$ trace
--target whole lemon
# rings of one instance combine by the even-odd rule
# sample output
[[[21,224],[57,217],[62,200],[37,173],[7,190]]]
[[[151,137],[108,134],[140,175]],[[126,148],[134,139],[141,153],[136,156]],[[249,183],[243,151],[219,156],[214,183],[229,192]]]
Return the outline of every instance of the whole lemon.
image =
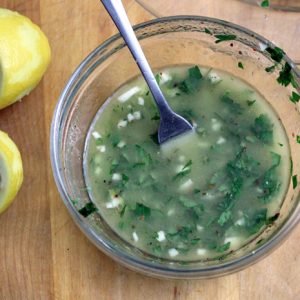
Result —
[[[50,47],[47,38],[38,26],[33,23],[26,17],[7,9],[0,8],[0,109],[6,107],[30,93],[30,91],[36,87],[46,70],[49,64],[51,55]]]

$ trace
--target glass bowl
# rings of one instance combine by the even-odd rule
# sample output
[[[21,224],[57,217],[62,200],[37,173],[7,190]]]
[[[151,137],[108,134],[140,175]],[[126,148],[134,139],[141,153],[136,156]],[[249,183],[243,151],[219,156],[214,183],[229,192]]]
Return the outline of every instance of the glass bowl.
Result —
[[[83,156],[86,134],[96,113],[110,95],[119,87],[140,73],[122,38],[116,34],[97,48],[84,60],[71,77],[60,97],[53,118],[50,139],[52,168],[57,187],[66,206],[76,223],[84,233],[97,247],[115,260],[133,270],[157,277],[172,278],[205,278],[223,275],[239,270],[254,263],[269,253],[280,244],[300,219],[299,190],[294,177],[294,187],[292,180],[281,208],[279,218],[248,244],[220,260],[191,262],[162,259],[147,254],[127,243],[112,231],[96,211],[87,217],[83,217],[78,211],[90,202],[83,175]],[[179,16],[158,19],[138,25],[135,30],[151,66],[155,69],[181,64],[193,64],[225,70],[230,73],[245,80],[262,94],[277,113],[286,131],[289,140],[293,165],[293,175],[300,174],[300,146],[297,142],[297,135],[300,135],[300,121],[299,106],[291,101],[290,97],[295,88],[290,84],[286,87],[278,84],[277,79],[280,71],[287,62],[291,66],[294,86],[299,85],[300,72],[286,55],[281,62],[276,63],[276,69],[271,73],[266,73],[265,68],[275,64],[265,47],[275,47],[272,43],[260,36],[242,27],[223,21],[204,17],[186,16]],[[216,34],[235,35],[235,40],[216,43]],[[246,66],[243,70],[237,67],[239,60]]]

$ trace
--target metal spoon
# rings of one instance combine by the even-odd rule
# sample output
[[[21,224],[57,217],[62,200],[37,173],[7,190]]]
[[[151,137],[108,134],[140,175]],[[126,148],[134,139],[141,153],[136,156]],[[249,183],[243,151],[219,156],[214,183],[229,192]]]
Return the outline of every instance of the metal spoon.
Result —
[[[194,130],[190,123],[171,109],[166,100],[157,82],[137,39],[130,23],[121,0],[100,0],[110,15],[115,24],[126,43],[142,74],[151,92],[159,110],[160,116],[160,124],[158,134],[158,142],[161,144],[172,138],[192,130]]]

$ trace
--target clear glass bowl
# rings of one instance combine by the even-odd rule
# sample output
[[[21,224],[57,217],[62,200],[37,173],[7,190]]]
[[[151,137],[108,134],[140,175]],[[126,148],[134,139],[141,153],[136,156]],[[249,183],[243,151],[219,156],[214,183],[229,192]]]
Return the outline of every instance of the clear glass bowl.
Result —
[[[107,226],[98,212],[84,218],[77,211],[91,201],[85,187],[82,162],[85,139],[90,125],[97,111],[111,94],[123,84],[140,73],[121,37],[117,35],[111,38],[97,48],[84,60],[71,77],[60,97],[53,118],[51,132],[51,158],[54,177],[61,196],[72,217],[87,237],[100,249],[115,260],[132,269],[153,276],[169,278],[204,278],[222,275],[239,270],[257,261],[279,245],[300,219],[299,185],[294,189],[291,182],[277,221],[260,235],[245,246],[221,260],[205,262],[200,260],[189,262],[168,260],[150,256],[124,241]],[[273,73],[266,73],[265,68],[275,64],[264,49],[267,46],[274,46],[264,38],[239,26],[223,21],[203,17],[181,16],[153,20],[136,26],[135,30],[150,63],[154,69],[181,64],[196,64],[225,70],[245,80],[257,89],[268,101],[278,114],[288,135],[293,163],[293,174],[300,174],[300,146],[295,139],[299,131],[300,119],[299,108],[289,100],[293,88],[280,86],[276,80],[282,65],[287,62],[291,65],[295,82],[300,82],[300,73],[289,58],[285,57]],[[216,38],[204,32],[206,27],[214,34],[233,34],[237,36],[237,40],[219,43],[215,43]],[[247,67],[243,70],[236,66],[239,60]]]

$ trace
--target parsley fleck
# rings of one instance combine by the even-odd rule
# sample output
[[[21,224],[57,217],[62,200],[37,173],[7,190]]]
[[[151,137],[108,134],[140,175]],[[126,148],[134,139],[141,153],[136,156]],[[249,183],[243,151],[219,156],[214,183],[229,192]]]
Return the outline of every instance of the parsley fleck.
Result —
[[[117,147],[117,146],[121,140],[121,138],[119,134],[117,133],[115,133],[110,137],[112,145],[114,148]]]
[[[300,98],[300,95],[297,93],[293,91],[291,97],[290,95],[290,100],[294,103],[299,102]]]
[[[193,193],[194,191],[194,194],[197,194],[201,192],[201,190],[199,189],[194,189]]]
[[[219,246],[216,248],[216,252],[223,252],[227,251],[230,247],[231,242],[226,242],[228,243],[221,245],[223,246]]]
[[[181,170],[181,171],[176,174],[173,178],[173,182],[174,181],[179,178],[183,177],[191,172],[191,170],[192,160],[189,160],[186,164]]]
[[[160,84],[161,78],[161,76],[158,72],[155,76],[155,77],[157,84]]]
[[[242,62],[238,62],[238,67],[242,69],[244,69],[244,66]]]
[[[298,135],[297,134],[296,140],[299,145],[300,143],[300,136]]]
[[[267,221],[267,210],[268,209],[264,208],[252,212],[251,214],[245,214],[245,221],[246,225],[245,226],[250,235],[257,233],[266,223]]]
[[[78,199],[71,199],[72,204],[75,206],[78,204]]]
[[[251,129],[252,131],[258,139],[262,141],[263,143],[268,144],[272,143],[273,139],[273,125],[269,119],[266,115],[261,114],[260,116],[256,118],[254,124]]]
[[[278,154],[274,152],[271,152],[272,160],[272,167],[275,167],[279,166],[279,165],[281,161],[281,156]]]
[[[285,146],[281,143],[279,143],[277,144],[281,147]]]
[[[281,160],[281,156],[277,153],[271,152],[272,158],[272,164],[271,168],[266,171],[262,177],[256,180],[256,183],[258,183],[260,187],[263,191],[263,195],[259,196],[258,198],[262,199],[264,203],[267,203],[272,195],[277,192],[280,186],[280,184],[277,179],[275,173],[277,166],[279,166]]]
[[[271,73],[275,70],[276,66],[277,65],[275,65],[265,68],[265,71],[269,73]]]
[[[153,120],[160,120],[160,117],[158,113],[157,113],[150,119]]]
[[[127,207],[127,204],[126,206],[125,204],[120,212],[120,217],[123,217],[125,213],[125,211]]]
[[[139,162],[141,162],[145,163],[145,165],[149,166],[152,162],[152,158],[150,154],[142,147],[141,146],[136,144],[135,146],[138,156],[140,160]]]
[[[216,43],[219,43],[225,41],[236,40],[237,36],[233,34],[220,34],[216,35],[213,35],[218,39],[214,42]]]
[[[278,83],[279,83],[284,86],[288,86],[292,81],[293,80],[293,76],[291,72],[292,69],[290,65],[286,62],[284,68],[280,71],[279,76],[277,79]]]
[[[238,114],[242,114],[243,109],[242,108],[240,104],[235,102],[235,101],[226,94],[224,95],[220,98],[221,102],[225,103],[230,109],[233,113]]]
[[[136,206],[134,210],[133,211],[135,216],[139,218],[142,217],[148,218],[151,214],[151,209],[143,204],[141,203],[136,203]]]
[[[159,145],[158,136],[158,132],[154,132],[154,133],[150,135],[151,140],[157,145]]]
[[[218,224],[221,226],[222,226],[230,220],[232,215],[231,211],[227,210],[225,210],[220,216],[218,220]]]
[[[185,207],[188,208],[192,208],[198,205],[196,202],[191,199],[185,196],[180,196],[178,199],[181,204]]]
[[[203,77],[200,70],[198,66],[194,66],[188,70],[188,77],[182,82],[178,84],[178,88],[183,92],[187,94],[191,93],[195,93],[199,88],[201,80]]]
[[[269,7],[270,5],[269,0],[263,0],[260,5],[262,7]]]
[[[81,208],[78,212],[84,217],[86,217],[95,212],[98,210],[92,202],[87,203],[83,208]]]
[[[111,175],[116,172],[117,169],[119,165],[118,161],[114,159],[111,164],[110,173],[109,171],[110,175]]]
[[[271,48],[272,47],[267,47],[266,50],[270,55],[273,60],[279,63],[282,59],[284,57],[285,53],[281,48],[277,47]]]
[[[253,105],[256,101],[257,100],[247,100],[247,104],[249,107]]]
[[[125,183],[128,182],[129,178],[126,174],[122,174],[122,179]]]
[[[204,31],[206,34],[213,35],[211,31],[207,28],[205,28]]]
[[[295,189],[297,187],[298,183],[297,179],[297,175],[293,175],[292,177],[292,181],[293,189]]]
[[[96,146],[103,145],[104,142],[102,138],[97,138],[95,141]]]

